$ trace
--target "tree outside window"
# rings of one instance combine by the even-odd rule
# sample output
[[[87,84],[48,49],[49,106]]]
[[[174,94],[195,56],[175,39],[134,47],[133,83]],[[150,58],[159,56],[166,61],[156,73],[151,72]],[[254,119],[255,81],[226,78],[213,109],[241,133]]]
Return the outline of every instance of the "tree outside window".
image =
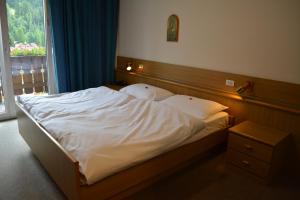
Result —
[[[7,0],[7,9],[9,32],[9,36],[10,52],[11,56],[45,56],[45,42],[44,19],[43,0]]]

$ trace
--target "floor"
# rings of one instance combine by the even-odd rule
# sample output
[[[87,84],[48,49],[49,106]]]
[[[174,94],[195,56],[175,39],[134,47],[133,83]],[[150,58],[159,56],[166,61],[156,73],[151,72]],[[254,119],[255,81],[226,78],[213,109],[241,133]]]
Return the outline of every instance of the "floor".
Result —
[[[174,200],[179,199],[195,200],[199,199],[204,200],[277,200],[282,199],[287,200],[300,199],[300,182],[287,175],[280,175],[271,185],[267,186],[260,183],[248,175],[226,167],[225,162],[225,153],[211,156],[181,171],[130,197],[129,199],[138,200],[170,199]],[[48,176],[39,163],[34,157],[26,144],[18,133],[16,120],[0,122],[0,200],[64,200],[65,198]]]

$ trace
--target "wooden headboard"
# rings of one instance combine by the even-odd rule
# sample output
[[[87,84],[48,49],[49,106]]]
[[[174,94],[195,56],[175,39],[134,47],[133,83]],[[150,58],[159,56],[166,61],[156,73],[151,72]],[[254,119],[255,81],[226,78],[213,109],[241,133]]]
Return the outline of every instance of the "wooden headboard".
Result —
[[[241,75],[190,67],[163,63],[119,56],[117,59],[116,78],[119,81],[124,81],[130,84],[142,82],[158,86],[169,90],[175,93],[191,95],[216,101],[230,107],[230,113],[236,117],[237,122],[242,121],[247,119],[256,122],[277,128],[292,133],[293,151],[300,162],[300,85]],[[254,83],[253,90],[241,96],[235,92],[237,86],[243,85],[246,81],[250,81]],[[235,80],[235,87],[229,87],[224,84],[227,79]],[[131,72],[126,71],[127,63],[131,63],[132,68]],[[144,65],[142,69],[139,68],[140,65]]]

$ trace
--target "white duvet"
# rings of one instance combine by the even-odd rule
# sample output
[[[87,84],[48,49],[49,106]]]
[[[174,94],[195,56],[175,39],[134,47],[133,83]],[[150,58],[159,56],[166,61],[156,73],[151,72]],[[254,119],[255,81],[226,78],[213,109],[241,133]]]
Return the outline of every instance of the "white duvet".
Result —
[[[128,95],[124,93],[118,92],[109,88],[103,86],[101,87],[88,89],[70,93],[66,93],[54,95],[44,96],[34,96],[26,95],[18,96],[19,101],[34,117],[37,121],[63,116],[79,113],[93,112],[96,109],[100,109],[111,106],[115,106],[124,104],[134,97]]]
[[[52,115],[44,114],[44,118],[39,117],[39,121],[58,142],[79,161],[80,172],[85,176],[86,184],[92,184],[101,179],[143,161],[174,148],[177,147],[204,127],[204,123],[200,120],[158,102],[149,101],[131,98],[125,94],[115,91],[112,96],[118,95],[123,99],[122,103],[118,97],[115,98],[111,97],[110,101],[93,108],[85,105],[89,109],[75,108],[71,108],[71,113],[66,112],[65,108],[58,107],[57,109],[64,114]],[[31,107],[31,110],[38,109],[36,105],[41,105],[39,101],[35,105]],[[79,113],[77,109],[83,110]],[[53,101],[61,105],[60,102]],[[77,104],[80,105],[80,99]],[[106,99],[106,96],[101,98]]]

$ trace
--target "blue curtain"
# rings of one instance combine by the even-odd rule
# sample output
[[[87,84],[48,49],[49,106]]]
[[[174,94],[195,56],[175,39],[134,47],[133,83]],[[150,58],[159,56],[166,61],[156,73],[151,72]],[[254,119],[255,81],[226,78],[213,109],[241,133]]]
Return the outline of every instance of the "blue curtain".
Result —
[[[68,92],[103,85],[114,81],[114,73],[118,20],[119,0],[48,0],[48,5],[52,28],[52,36],[54,51],[54,64],[56,68],[56,78],[59,92]]]

